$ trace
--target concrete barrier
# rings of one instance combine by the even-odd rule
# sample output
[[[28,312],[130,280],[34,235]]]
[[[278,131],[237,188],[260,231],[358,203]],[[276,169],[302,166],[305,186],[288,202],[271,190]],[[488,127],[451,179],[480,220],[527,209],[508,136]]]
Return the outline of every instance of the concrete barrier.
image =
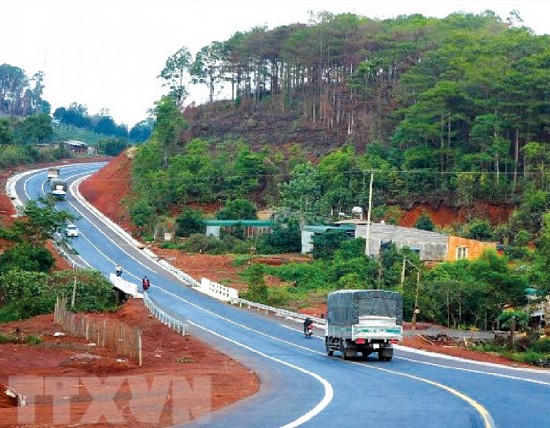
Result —
[[[116,274],[111,273],[109,278],[111,282],[115,287],[134,298],[143,298],[143,294],[138,292],[138,286],[135,284],[125,280],[120,277],[116,276]]]
[[[221,284],[217,283],[206,278],[201,278],[201,281],[198,287],[194,287],[199,291],[224,302],[232,302],[238,298],[238,290],[231,287],[225,286]]]

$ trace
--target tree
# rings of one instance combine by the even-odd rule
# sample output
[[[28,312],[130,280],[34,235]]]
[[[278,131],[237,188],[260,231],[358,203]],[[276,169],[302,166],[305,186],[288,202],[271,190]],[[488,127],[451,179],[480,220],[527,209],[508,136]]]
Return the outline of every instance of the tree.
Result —
[[[503,327],[509,328],[510,332],[510,346],[513,350],[515,347],[515,333],[518,328],[525,327],[528,323],[529,319],[529,315],[525,311],[521,310],[505,310],[499,315],[498,320]]]
[[[17,123],[15,127],[15,136],[18,141],[24,145],[43,143],[50,142],[53,136],[53,130],[51,124],[51,119],[49,115],[42,113],[34,116],[30,116]]]
[[[467,229],[465,237],[472,239],[484,241],[490,241],[493,237],[493,232],[490,223],[486,220],[482,220],[478,219],[472,221],[467,225],[466,229]]]
[[[175,222],[176,228],[176,232],[175,232],[177,236],[188,237],[192,234],[198,233],[202,233],[204,230],[204,226],[202,222],[203,218],[203,214],[202,211],[194,210],[186,207],[180,216],[178,216]]]
[[[269,295],[267,287],[264,280],[265,269],[263,265],[255,263],[247,270],[247,277],[248,289],[245,294],[245,298],[252,301],[262,303],[267,303]]]
[[[197,54],[191,68],[191,73],[193,77],[193,82],[207,85],[209,92],[209,101],[213,103],[216,84],[223,80],[223,62],[225,54],[225,47],[223,43],[214,41],[209,45],[202,48]]]
[[[128,141],[124,138],[109,138],[107,139],[103,139],[98,142],[99,152],[108,156],[116,156],[123,152],[128,146]]]
[[[321,195],[321,187],[317,171],[310,162],[303,164],[299,164],[294,168],[288,181],[279,185],[283,205],[289,209],[299,211],[302,217],[301,222],[310,216],[319,212]]]
[[[23,115],[24,97],[25,91],[29,84],[28,79],[25,73],[21,68],[12,66],[7,64],[0,64],[0,111],[9,115]]]
[[[253,220],[257,219],[257,210],[253,203],[247,200],[243,199],[235,199],[237,200],[228,201],[222,209],[216,214],[216,218],[222,220]]]
[[[263,254],[297,253],[301,252],[301,232],[298,218],[291,218],[283,222],[279,221],[274,224],[272,232],[261,235],[257,247],[258,253]]]
[[[428,231],[433,231],[434,229],[434,225],[430,215],[423,211],[417,220],[414,226],[415,228]]]
[[[73,102],[68,108],[60,107],[55,110],[53,115],[55,119],[62,123],[70,126],[74,126],[78,128],[83,128],[90,127],[90,123],[91,123],[86,106]]]
[[[312,255],[315,260],[330,260],[343,242],[349,238],[346,234],[346,230],[329,230],[325,233],[319,234],[315,234],[312,239],[313,248]]]
[[[550,269],[548,268],[550,265],[550,211],[547,211],[543,217],[543,230],[542,228],[540,239],[536,249],[534,267],[532,275],[534,282],[541,291],[542,296],[550,294]]]
[[[3,118],[0,118],[0,145],[5,145],[12,144],[14,141],[14,136],[9,121]]]
[[[149,139],[152,133],[154,125],[154,120],[151,118],[140,122],[133,126],[129,133],[129,138],[132,142],[139,143],[144,142]]]
[[[20,243],[0,254],[0,274],[16,269],[29,272],[47,272],[52,268],[55,263],[55,260],[49,251],[43,247],[37,247],[29,245],[30,244]]]
[[[73,215],[65,211],[60,211],[55,209],[54,202],[47,199],[41,199],[37,201],[32,200],[27,203],[22,210],[23,218],[16,220],[13,226],[13,230],[17,235],[19,240],[28,242],[34,246],[38,246],[43,245],[46,240],[52,237],[54,232],[67,222],[74,219]]]
[[[174,97],[164,96],[156,105],[154,111],[156,118],[155,124],[153,130],[153,138],[160,144],[163,149],[163,157],[164,167],[167,168],[169,155],[174,153],[181,141],[184,130],[187,128],[187,123],[180,111],[177,105],[177,101]]]
[[[147,200],[141,198],[136,200],[130,205],[129,210],[130,215],[134,224],[143,232],[149,232],[153,229],[154,225],[155,215],[155,211]]]
[[[163,86],[167,86],[170,90],[168,95],[175,100],[176,106],[181,109],[183,103],[188,96],[188,92],[184,83],[185,77],[189,70],[191,63],[191,55],[189,51],[186,47],[182,47],[177,52],[167,59],[165,66],[158,77],[165,80]]]

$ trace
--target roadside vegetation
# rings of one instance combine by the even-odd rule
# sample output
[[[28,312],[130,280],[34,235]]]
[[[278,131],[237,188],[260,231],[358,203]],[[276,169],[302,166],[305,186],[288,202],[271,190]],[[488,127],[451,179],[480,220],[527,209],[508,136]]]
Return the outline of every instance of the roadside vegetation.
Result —
[[[10,228],[0,227],[0,237],[4,242],[5,249],[0,255],[0,322],[14,321],[52,312],[57,298],[63,296],[67,297],[71,302],[71,311],[104,311],[113,310],[116,305],[116,296],[110,283],[100,272],[89,270],[77,270],[53,271],[55,260],[44,244],[73,216],[66,212],[56,210],[52,202],[46,199],[39,201],[30,201],[21,212],[23,216],[16,220]]]
[[[235,264],[259,255],[301,252],[300,231],[304,224],[329,224],[372,200],[372,220],[398,225],[402,213],[418,202],[459,208],[466,221],[437,226],[427,213],[420,216],[415,226],[473,239],[500,242],[499,253],[487,252],[478,260],[444,263],[428,268],[409,250],[388,246],[377,261],[364,256],[365,241],[330,232],[315,239],[311,262],[270,266],[252,263],[243,273],[249,285],[246,297],[264,303],[298,309],[324,300],[328,292],[344,288],[378,288],[403,292],[406,319],[410,319],[416,303],[420,309],[419,319],[458,328],[509,328],[512,339],[516,329],[526,329],[519,314],[509,325],[509,312],[526,305],[526,288],[542,299],[550,290],[550,138],[548,131],[548,93],[541,90],[550,79],[549,35],[535,36],[513,12],[506,22],[489,10],[479,15],[455,13],[441,20],[414,15],[379,21],[350,14],[319,14],[308,24],[295,24],[270,30],[258,27],[202,48],[194,57],[184,46],[169,58],[159,76],[169,92],[156,103],[152,119],[133,128],[137,148],[132,162],[131,190],[122,202],[142,239],[152,242],[170,231],[176,239],[162,245],[188,252],[235,255]],[[52,139],[41,110],[28,128],[22,125],[33,116],[19,121],[0,120],[0,166],[12,166],[22,154],[39,156],[31,144]],[[102,151],[115,155],[125,148],[121,127],[102,115],[88,115],[85,107],[75,103],[52,114],[61,125],[111,134]],[[274,223],[273,233],[248,239],[241,224],[222,232],[220,239],[204,235],[203,219],[255,220],[259,210],[268,210]],[[205,106],[183,107],[188,91],[185,81],[208,86],[211,101]],[[510,207],[510,218],[497,223],[475,208],[480,202]],[[213,98],[224,81],[234,89],[229,100],[217,101]],[[277,277],[283,283],[275,288],[265,285],[266,274]],[[47,257],[33,257],[34,263],[48,264]],[[518,351],[518,340],[504,345]],[[523,347],[525,359],[532,345]],[[26,136],[25,129],[38,129]]]

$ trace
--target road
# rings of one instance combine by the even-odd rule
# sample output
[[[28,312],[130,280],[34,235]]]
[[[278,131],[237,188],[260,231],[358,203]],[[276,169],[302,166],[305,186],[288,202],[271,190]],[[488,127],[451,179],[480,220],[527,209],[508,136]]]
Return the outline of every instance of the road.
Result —
[[[68,194],[66,201],[57,202],[59,208],[74,211],[79,217],[76,223],[81,235],[71,241],[79,255],[75,261],[110,275],[118,262],[124,267],[123,277],[138,284],[145,273],[151,280],[150,298],[159,306],[174,316],[188,321],[192,333],[244,364],[260,376],[261,386],[258,394],[227,407],[195,422],[192,426],[227,427],[247,426],[252,427],[317,427],[324,426],[423,427],[550,427],[550,371],[502,367],[426,354],[403,347],[396,349],[392,362],[380,362],[374,358],[363,361],[346,361],[325,355],[322,337],[305,338],[300,332],[300,326],[221,303],[191,289],[178,278],[163,268],[119,232],[110,228],[72,194]],[[21,201],[39,197],[45,190],[46,171],[42,170],[21,177],[14,186]],[[61,177],[72,183],[100,168],[102,163],[62,166]]]

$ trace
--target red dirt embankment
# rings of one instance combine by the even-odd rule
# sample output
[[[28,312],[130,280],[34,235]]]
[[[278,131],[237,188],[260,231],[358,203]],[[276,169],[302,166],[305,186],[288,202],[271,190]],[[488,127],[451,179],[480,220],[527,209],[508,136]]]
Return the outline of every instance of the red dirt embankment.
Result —
[[[129,215],[124,207],[124,201],[130,196],[131,184],[132,149],[122,153],[96,173],[91,177],[84,181],[80,186],[80,190],[85,199],[101,211],[105,215],[128,231],[132,232],[133,228]]]
[[[400,226],[413,227],[420,216],[424,213],[428,214],[432,220],[433,224],[438,227],[444,227],[456,224],[461,224],[468,221],[468,211],[456,208],[450,208],[442,204],[437,209],[428,204],[423,203],[416,204],[409,210],[404,212],[400,220]],[[492,224],[496,225],[506,223],[510,215],[515,208],[511,205],[505,205],[501,204],[497,205],[484,202],[476,202],[470,213],[474,217],[488,220]]]
[[[127,195],[131,166],[131,156],[123,153],[99,172],[85,182],[81,189],[83,195],[99,209],[110,216],[114,221],[127,221],[126,213],[121,202]],[[245,267],[235,267],[232,263],[233,257],[226,255],[217,256],[197,254],[188,254],[175,250],[153,248],[154,252],[175,266],[198,280],[203,277],[241,289],[245,287],[244,281],[237,273]],[[432,345],[421,339],[407,336],[404,340],[404,345],[474,360],[511,365],[516,365],[509,360],[493,355],[461,348],[441,345],[436,343]],[[410,213],[405,213],[403,220],[404,226],[408,222],[414,224],[424,210],[433,216],[434,223],[443,226],[448,225],[461,219],[463,215],[442,205],[437,211],[423,204],[414,206]],[[490,221],[504,220],[511,209],[507,207],[498,207],[488,204],[477,208],[491,214]],[[303,309],[303,313],[318,316],[326,312],[326,302],[320,302],[312,307]],[[114,204],[110,198],[99,198],[97,192],[93,195],[91,189],[104,189],[107,184],[111,192],[118,195]],[[406,323],[405,328],[410,330],[410,325]]]
[[[93,315],[119,319],[127,324],[141,327],[143,336],[144,364],[139,368],[135,362],[127,361],[106,350],[91,346],[84,340],[68,336],[56,337],[52,335],[57,329],[50,314],[17,323],[2,324],[1,332],[25,336],[36,335],[44,341],[41,345],[8,344],[0,345],[0,383],[7,383],[9,376],[24,375],[53,378],[57,377],[91,379],[99,377],[104,380],[116,376],[146,376],[152,386],[154,376],[183,377],[189,380],[205,377],[213,385],[210,393],[204,395],[212,405],[198,405],[185,415],[190,419],[255,393],[260,388],[257,376],[241,365],[191,336],[180,336],[150,316],[140,301],[132,300],[121,310],[113,314]],[[116,398],[106,389],[103,395],[94,391],[93,398],[83,390],[71,404],[70,422],[59,426],[111,426],[108,412],[101,421],[90,419],[89,409],[98,402],[115,400],[117,408],[110,410],[124,415],[118,427],[165,426],[181,421],[174,419],[172,400],[168,398],[161,415],[143,413],[140,420],[130,411],[147,393],[139,388],[140,382],[130,381],[120,385]],[[82,194],[99,209],[128,230],[131,226],[122,202],[128,195],[130,179],[131,158],[124,152],[92,177],[84,182],[81,188]],[[171,250],[159,250],[160,255],[198,280],[203,276],[215,281],[228,283],[240,288],[242,279],[238,275],[238,268],[232,265],[232,257],[189,254]],[[417,338],[406,338],[402,344],[455,356],[510,365],[510,361],[488,354],[428,343]],[[2,426],[20,427],[25,425],[18,422],[16,408],[2,406],[13,406],[13,400],[6,399],[0,402],[0,418]],[[25,426],[42,427],[54,426],[52,402],[43,402],[36,410],[35,422]],[[0,216],[4,225],[11,220],[6,215],[13,214],[11,203],[3,193],[4,183],[0,195]],[[324,306],[320,304],[308,312],[317,315],[324,311]],[[149,417],[158,419],[153,423],[141,423]]]
[[[2,388],[0,402],[0,425],[4,427],[37,426],[43,427],[50,426],[110,427],[114,425],[108,422],[118,421],[115,426],[123,428],[168,426],[188,421],[250,395],[258,390],[259,384],[257,376],[242,365],[191,336],[183,336],[170,329],[150,315],[140,300],[133,299],[115,314],[92,314],[88,316],[115,319],[142,330],[143,364],[140,368],[137,363],[118,356],[109,350],[95,346],[93,342],[69,336],[54,336],[59,330],[50,314],[0,326],[1,333],[25,338],[31,335],[40,337],[43,342],[37,345],[15,344],[0,344],[0,384],[17,385],[17,376],[28,376],[43,388],[70,380],[72,384],[66,385],[63,394],[67,396],[63,404],[71,403],[69,413],[54,421],[55,412],[61,412],[63,405],[52,406],[52,401],[44,400],[34,406],[35,413],[27,425],[20,423],[22,416]],[[49,393],[40,388],[36,395],[56,395],[53,387]],[[185,403],[175,402],[178,397],[187,399]],[[100,407],[102,402],[110,402],[111,406]],[[179,394],[174,390],[177,384],[181,386]],[[108,390],[106,384],[116,389]]]

